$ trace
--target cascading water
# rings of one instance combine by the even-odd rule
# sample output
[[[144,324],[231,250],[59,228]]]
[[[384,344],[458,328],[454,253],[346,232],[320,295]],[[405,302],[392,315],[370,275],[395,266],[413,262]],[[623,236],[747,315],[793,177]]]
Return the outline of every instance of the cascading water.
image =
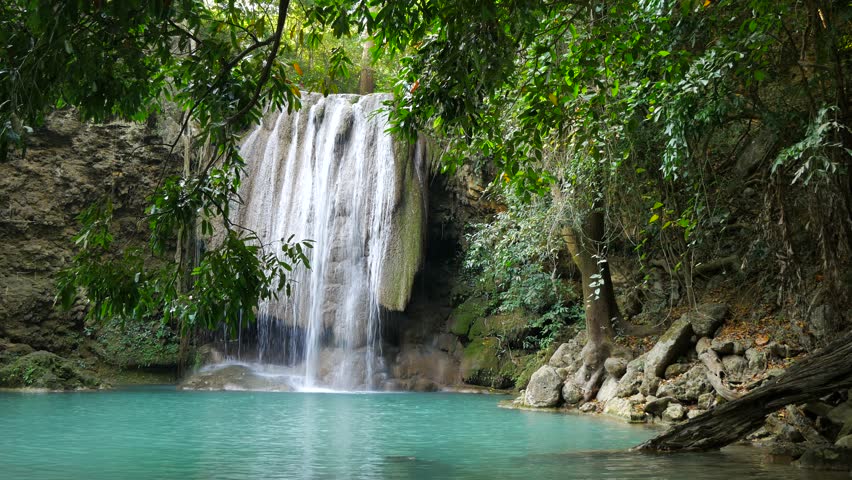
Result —
[[[383,310],[403,310],[407,304],[413,279],[421,261],[422,231],[425,220],[424,148],[420,142],[411,147],[394,140],[387,132],[387,115],[377,112],[387,95],[306,95],[301,109],[293,113],[277,112],[266,117],[260,126],[244,140],[241,150],[248,166],[234,220],[240,225],[256,232],[263,243],[277,246],[282,239],[315,240],[315,246],[308,254],[312,268],[296,268],[292,274],[294,284],[293,295],[259,305],[256,338],[249,340],[254,348],[239,348],[244,357],[249,351],[256,363],[285,365],[298,389],[328,388],[350,390],[379,388],[385,375],[381,352],[380,317]]]

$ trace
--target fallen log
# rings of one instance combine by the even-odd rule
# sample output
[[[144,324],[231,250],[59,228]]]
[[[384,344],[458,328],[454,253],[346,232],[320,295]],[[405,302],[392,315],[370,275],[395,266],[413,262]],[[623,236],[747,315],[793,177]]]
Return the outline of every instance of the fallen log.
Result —
[[[767,415],[791,404],[797,404],[815,400],[827,394],[852,387],[852,332],[848,332],[839,339],[790,367],[786,372],[738,399],[723,404],[680,425],[676,426],[636,447],[635,450],[672,452],[679,451],[704,451],[718,449],[737,441],[761,427]]]
[[[706,377],[716,392],[726,400],[731,401],[738,399],[742,396],[728,387],[723,380],[725,376],[724,365],[715,352],[711,349],[708,349],[699,354],[699,358],[708,370]]]

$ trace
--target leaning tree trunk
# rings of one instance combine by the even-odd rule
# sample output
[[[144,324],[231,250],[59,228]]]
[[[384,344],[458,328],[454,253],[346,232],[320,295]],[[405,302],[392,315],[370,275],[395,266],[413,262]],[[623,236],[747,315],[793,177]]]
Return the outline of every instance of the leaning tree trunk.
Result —
[[[783,374],[740,398],[720,406],[664,433],[640,445],[635,449],[654,451],[702,451],[718,449],[741,439],[762,426],[767,415],[787,405],[811,401],[838,390],[852,387],[852,331],[805,359],[795,364]]]
[[[585,401],[591,400],[596,394],[604,375],[604,362],[610,354],[613,332],[612,323],[621,320],[614,295],[604,240],[605,227],[603,214],[597,204],[587,215],[580,229],[565,228],[562,233],[568,249],[581,275],[588,337],[588,342],[583,351],[583,364],[576,374],[574,381],[583,391]]]
[[[374,46],[374,42],[372,38],[368,38],[364,40],[361,62],[361,68],[359,82],[359,94],[364,95],[369,94],[374,92],[376,87],[374,71],[371,64],[370,54],[369,50]]]

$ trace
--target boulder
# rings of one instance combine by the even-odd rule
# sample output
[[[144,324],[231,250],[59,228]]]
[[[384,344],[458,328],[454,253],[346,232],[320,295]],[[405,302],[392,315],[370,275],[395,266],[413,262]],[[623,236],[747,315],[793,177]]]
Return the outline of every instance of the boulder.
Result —
[[[689,321],[686,317],[682,317],[673,323],[666,332],[662,335],[654,346],[648,353],[645,362],[645,368],[646,376],[651,373],[657,377],[664,377],[666,369],[674,360],[685,352],[690,344],[690,340],[693,334],[693,330]]]
[[[728,381],[739,382],[743,381],[746,371],[748,368],[748,362],[744,357],[736,355],[728,355],[721,358]]]
[[[700,409],[692,409],[694,410],[689,410],[687,413],[687,417],[688,419],[692,419],[701,415],[706,412],[706,410]]]
[[[221,367],[208,369],[203,369],[184,380],[177,388],[184,390],[207,390],[260,391],[293,391],[292,386],[286,381],[286,377],[281,378],[260,374],[243,365],[229,365]]]
[[[798,465],[803,468],[807,468],[823,470],[848,471],[852,470],[852,450],[845,448],[830,446],[818,446],[806,450],[798,460]]]
[[[763,352],[754,348],[750,348],[745,351],[745,357],[748,363],[749,374],[754,375],[761,372],[766,369],[768,364],[766,354]]]
[[[707,368],[702,365],[696,365],[683,375],[672,381],[662,384],[657,391],[657,396],[662,397],[670,397],[675,398],[682,402],[689,403],[693,403],[697,402],[700,396],[705,393],[710,393],[714,390],[706,377]]]
[[[623,377],[619,380],[617,390],[616,396],[621,397],[628,397],[639,392],[640,387],[644,378],[644,372],[637,370],[632,370],[629,368]]]
[[[600,388],[597,394],[596,398],[599,402],[604,403],[612,398],[616,397],[618,389],[618,380],[611,376],[607,376]]]
[[[676,403],[672,403],[665,409],[662,415],[662,419],[667,422],[676,422],[681,420],[685,417],[686,413],[686,409],[681,405]]]
[[[700,337],[712,337],[716,331],[723,323],[728,314],[728,306],[724,304],[703,304],[696,307],[694,311],[689,312],[685,315],[692,327],[694,333]]]
[[[646,396],[658,395],[658,391],[661,381],[661,379],[651,374],[646,373],[643,377],[641,384],[639,387],[639,393]]]
[[[604,414],[620,418],[632,423],[645,422],[645,413],[636,407],[640,403],[632,398],[624,398],[616,397],[609,400],[605,405],[603,411]]]
[[[625,374],[627,370],[628,360],[622,357],[610,357],[606,359],[604,366],[608,374],[613,378],[617,380],[621,378]]]
[[[580,403],[583,399],[583,393],[582,389],[571,381],[567,381],[563,383],[562,392],[562,397],[566,405],[574,406]]]
[[[690,365],[681,363],[674,363],[676,364],[669,365],[666,369],[664,379],[670,379],[676,377],[688,371],[691,367]]]
[[[551,407],[555,406],[559,403],[561,390],[563,381],[557,372],[555,368],[549,365],[544,365],[535,372],[531,377],[525,393],[525,401],[528,406],[537,407]]]
[[[829,411],[826,417],[834,424],[842,426],[838,436],[844,436],[852,433],[852,400],[848,400],[845,402],[840,404]]]
[[[777,342],[771,342],[767,347],[767,348],[772,356],[779,359],[784,359],[789,358],[794,356],[798,353],[795,349],[790,347],[789,345],[776,343]]]
[[[707,337],[702,337],[697,341],[695,350],[699,355],[710,349],[712,345],[712,340]]]
[[[593,402],[587,402],[585,403],[579,407],[579,410],[584,413],[588,413],[595,412],[597,408],[596,404]]]
[[[711,349],[721,356],[734,354],[735,342],[728,340],[724,340],[716,338],[711,341]]]
[[[652,397],[648,397],[654,399],[647,402],[644,407],[645,412],[655,416],[662,416],[663,413],[667,408],[672,401],[672,397],[664,397],[660,398]]]
[[[852,449],[852,435],[847,435],[840,438],[835,442],[835,446],[838,447],[848,449]]]
[[[568,342],[561,344],[550,358],[548,365],[558,368],[569,368],[576,372],[577,364],[582,360],[580,354],[587,341],[587,336],[585,331],[581,331],[572,339]]]

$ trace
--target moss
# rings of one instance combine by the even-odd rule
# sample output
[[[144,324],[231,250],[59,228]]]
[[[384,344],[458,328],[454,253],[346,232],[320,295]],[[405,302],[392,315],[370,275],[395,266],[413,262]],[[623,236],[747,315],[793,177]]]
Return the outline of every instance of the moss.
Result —
[[[505,374],[508,360],[501,352],[500,343],[497,338],[490,337],[473,341],[465,348],[461,366],[463,380],[467,383],[501,389],[510,388],[513,383],[511,376]]]
[[[523,345],[523,341],[529,332],[529,325],[531,318],[527,313],[522,310],[515,310],[511,312],[485,317],[477,318],[471,326],[469,332],[470,338],[491,336],[495,336],[500,338],[514,348],[519,348]]]
[[[0,386],[11,388],[42,388],[54,390],[60,390],[90,388],[97,388],[101,386],[101,382],[96,377],[80,368],[70,361],[66,359],[45,351],[37,351],[19,358],[9,365],[0,370]]]
[[[457,336],[468,336],[472,325],[479,319],[485,316],[489,306],[487,300],[481,297],[471,297],[454,309],[450,317],[450,332]]]
[[[96,332],[98,355],[111,365],[123,368],[154,367],[172,367],[178,365],[179,355],[179,337],[168,327],[156,322],[150,323],[129,322],[123,325],[115,324],[107,325]]]
[[[417,172],[413,159],[413,145],[396,141],[395,149],[397,190],[394,194],[393,213],[389,235],[389,244],[384,255],[381,276],[379,284],[379,302],[386,308],[393,311],[403,311],[408,304],[415,276],[421,265],[426,214],[422,178],[422,172]]]

